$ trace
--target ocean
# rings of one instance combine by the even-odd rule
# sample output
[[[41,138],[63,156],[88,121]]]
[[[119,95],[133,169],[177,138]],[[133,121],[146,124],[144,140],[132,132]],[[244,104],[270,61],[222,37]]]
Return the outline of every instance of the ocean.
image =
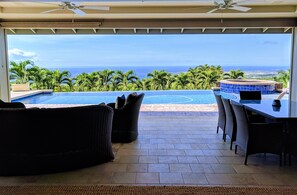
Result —
[[[86,67],[64,68],[50,68],[50,70],[55,70],[57,69],[61,71],[66,70],[70,71],[72,77],[74,77],[84,72],[86,73],[90,73],[94,71],[98,71],[106,69],[115,70],[119,70],[124,71],[133,70],[136,75],[141,79],[147,77],[147,74],[153,71],[154,70],[164,70],[169,72],[173,74],[177,74],[183,72],[185,72],[191,67],[187,66],[121,66],[117,67],[116,66],[112,67]],[[264,66],[240,66],[234,67],[236,66],[222,66],[222,69],[226,72],[227,72],[233,69],[240,69],[240,70],[245,72],[246,73],[246,77],[250,78],[261,77],[270,77],[276,75],[278,71],[282,70],[286,70],[290,67],[278,66],[270,66],[272,67]]]

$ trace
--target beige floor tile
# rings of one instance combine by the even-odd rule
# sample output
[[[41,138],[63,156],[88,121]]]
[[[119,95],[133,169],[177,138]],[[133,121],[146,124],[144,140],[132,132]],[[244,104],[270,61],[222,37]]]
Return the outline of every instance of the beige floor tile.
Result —
[[[206,178],[205,174],[193,173],[182,173],[183,179],[185,184],[195,184],[204,185],[208,184],[208,182]]]
[[[203,150],[196,150],[193,149],[189,150],[185,150],[186,154],[186,155],[193,156],[204,156],[203,152],[201,151]]]
[[[151,183],[158,183],[160,182],[159,177],[159,173],[137,173],[136,178],[136,183],[142,183],[146,184]]]
[[[224,156],[235,156],[236,157],[240,155],[234,153],[234,150],[220,150],[220,151],[223,157]]]
[[[158,159],[159,159],[159,163],[178,163],[178,161],[177,156],[159,156]]]
[[[120,184],[135,184],[136,180],[136,173],[114,173],[113,178],[113,183]]]
[[[148,167],[148,172],[161,172],[159,173],[164,172],[169,172],[169,165],[167,164],[149,164]]]
[[[148,155],[148,150],[146,149],[122,149],[120,148],[117,153],[117,155],[123,155],[121,156],[128,155]]]
[[[88,179],[87,183],[96,184],[109,184],[113,183],[113,174],[115,174],[110,172],[106,173],[102,172],[97,173],[99,172],[94,172],[92,176],[89,178]]]
[[[191,149],[195,149],[204,150],[210,149],[206,143],[204,144],[200,143],[202,144],[189,144],[191,145]]]
[[[190,164],[190,165],[192,172],[197,173],[214,173],[213,168],[212,170],[211,164]]]
[[[174,148],[177,149],[192,149],[191,144],[187,144],[183,143],[185,144],[174,144]]]
[[[158,149],[158,145],[156,144],[141,144],[141,149]]]
[[[192,172],[191,168],[190,168],[189,164],[182,164],[178,163],[180,164],[169,164],[170,172]]]
[[[178,184],[182,184],[184,183],[183,180],[181,173],[160,173],[160,182],[161,184],[164,183]]]
[[[166,152],[167,150],[167,155],[171,155],[182,156],[186,155],[185,150],[179,149],[167,149]]]
[[[198,163],[198,161],[196,157],[194,156],[178,156],[178,162],[181,163]]]
[[[167,153],[166,149],[149,149],[149,155],[167,155]]]
[[[110,172],[126,172],[127,170],[127,164],[119,164],[111,162],[112,163],[108,163],[97,166],[95,170],[95,168],[92,169],[95,171]]]
[[[128,164],[127,167],[127,172],[147,172],[148,170],[148,165],[146,164]]]
[[[210,150],[202,150],[202,151],[205,157],[206,156],[222,156],[222,152],[221,154],[220,150],[212,150],[208,149]]]
[[[237,165],[232,165],[234,169],[237,173],[265,173],[267,170],[262,166],[249,165],[239,164],[235,164]]]
[[[158,149],[174,149],[174,145],[172,144],[158,144]]]
[[[139,156],[139,163],[158,163],[159,161],[158,160],[158,156]]]
[[[128,163],[126,164],[131,163],[138,163],[139,161],[139,156],[133,156],[135,155],[129,156],[123,156],[117,155],[114,161],[114,163]]]
[[[279,179],[282,182],[287,186],[292,186],[297,187],[297,174],[274,174],[275,178]]]
[[[216,164],[214,163],[219,163],[219,162],[216,157],[206,156],[197,156],[197,158],[198,162],[202,164],[207,163]]]
[[[248,174],[206,174],[206,177],[209,183],[209,184],[216,185],[258,185],[257,181],[254,179],[252,175]]]
[[[224,164],[212,164],[211,166],[214,171],[214,173],[228,173],[226,174],[232,173],[236,173],[236,172],[233,167],[232,165]]]
[[[219,163],[226,164],[243,164],[244,162],[244,157],[236,156],[235,157],[231,156],[218,156],[216,157],[219,162]]]
[[[261,185],[275,186],[278,185],[284,185],[285,183],[282,179],[275,175],[271,174],[253,174],[254,179]]]

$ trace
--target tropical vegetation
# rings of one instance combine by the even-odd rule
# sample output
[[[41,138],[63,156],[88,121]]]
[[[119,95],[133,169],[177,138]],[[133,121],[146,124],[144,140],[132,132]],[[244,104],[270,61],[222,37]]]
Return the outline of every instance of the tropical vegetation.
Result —
[[[72,78],[69,71],[51,70],[37,66],[32,61],[12,62],[10,64],[10,78],[12,83],[30,83],[30,89],[51,89],[58,92],[79,91],[101,91],[152,90],[183,90],[206,89],[210,89],[216,85],[216,83],[222,79],[238,79],[245,78],[245,74],[240,70],[232,70],[229,72],[224,72],[221,66],[211,65],[207,64],[189,68],[188,71],[177,74],[173,74],[164,70],[155,70],[147,74],[147,77],[141,79],[131,70],[124,72],[120,70],[112,70],[108,69],[87,73],[82,73]],[[277,81],[283,82],[285,86],[290,77],[290,72],[281,71],[274,79]]]

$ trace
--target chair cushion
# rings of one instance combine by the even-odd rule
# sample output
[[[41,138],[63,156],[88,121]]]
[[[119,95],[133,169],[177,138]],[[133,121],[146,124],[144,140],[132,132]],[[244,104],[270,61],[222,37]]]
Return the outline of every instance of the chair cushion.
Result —
[[[121,95],[123,96],[118,96],[116,100],[115,108],[117,109],[121,108],[125,105],[125,101],[126,101],[125,95]]]
[[[137,93],[136,92],[132,92],[134,93],[129,94],[126,100],[125,104],[126,104],[132,101],[137,97]]]

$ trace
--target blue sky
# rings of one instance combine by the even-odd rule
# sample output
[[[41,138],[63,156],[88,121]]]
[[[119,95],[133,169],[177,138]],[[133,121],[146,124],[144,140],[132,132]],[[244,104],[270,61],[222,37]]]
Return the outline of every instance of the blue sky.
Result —
[[[34,61],[36,65],[47,68],[68,67],[104,67],[108,68],[122,66],[193,66],[203,64],[209,64],[227,66],[276,66],[289,67],[290,63],[291,41],[291,34],[249,34],[245,35],[241,34],[235,35],[200,35],[195,35],[9,35],[8,40],[9,58],[16,61],[30,59]]]

